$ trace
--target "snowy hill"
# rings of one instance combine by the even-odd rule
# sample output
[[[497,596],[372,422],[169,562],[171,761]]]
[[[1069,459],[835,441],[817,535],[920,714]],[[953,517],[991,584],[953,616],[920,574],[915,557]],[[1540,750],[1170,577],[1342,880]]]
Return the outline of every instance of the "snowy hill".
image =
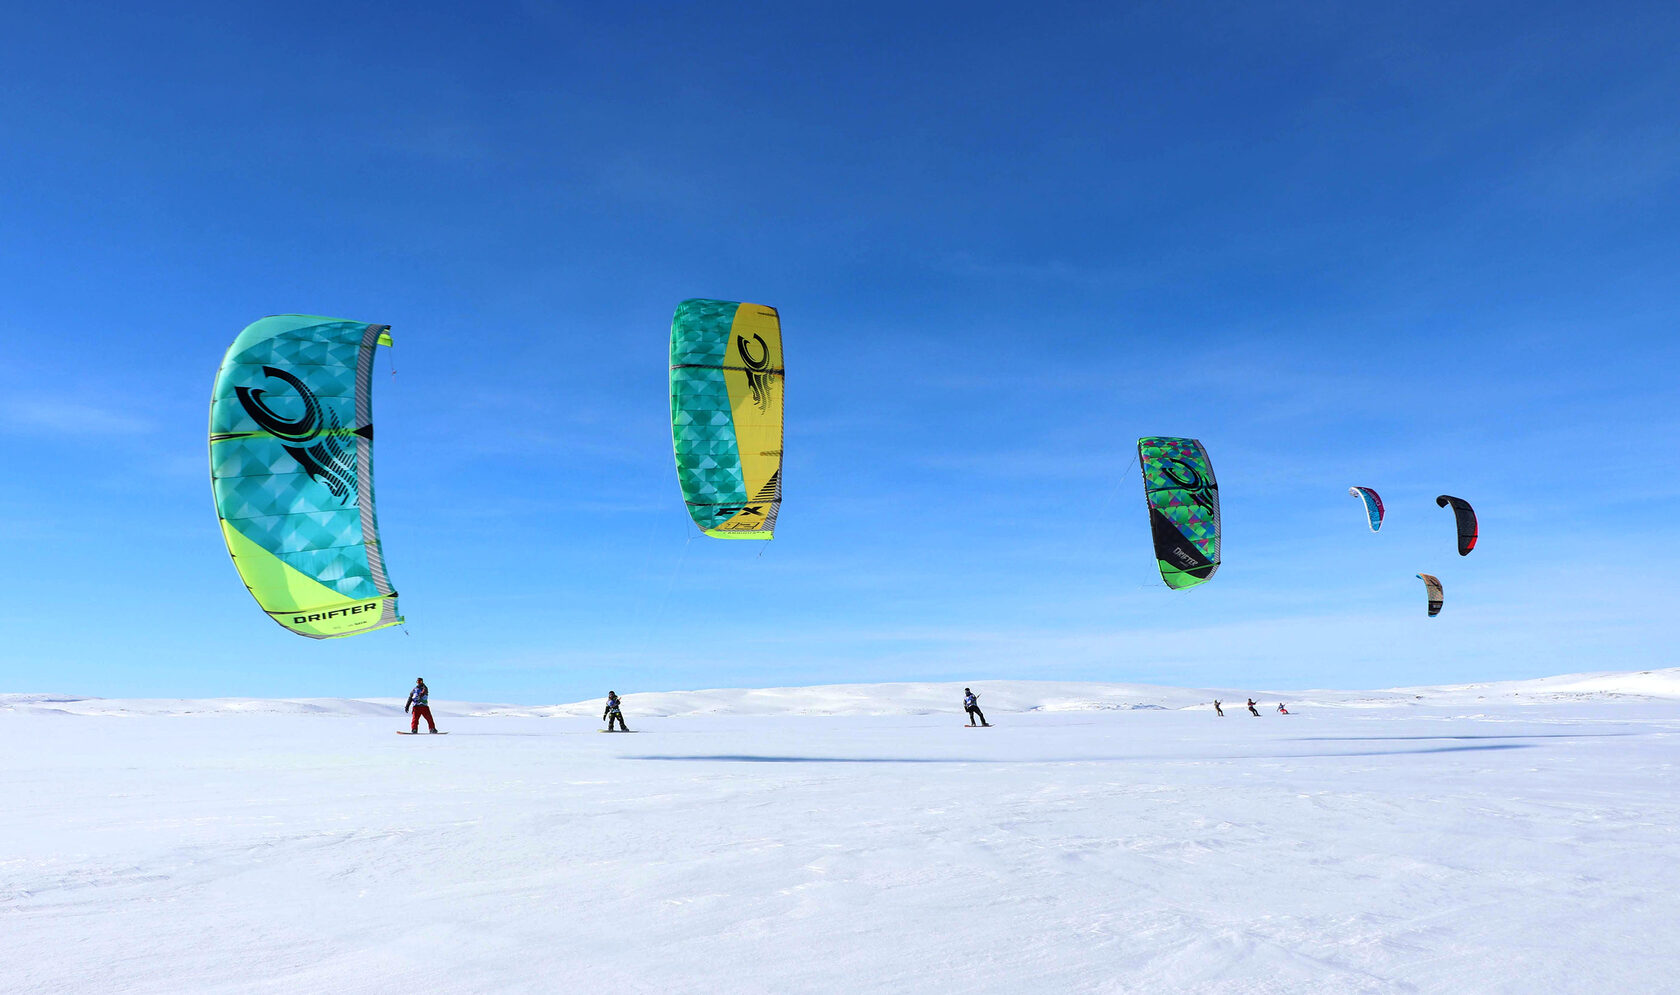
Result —
[[[1527,680],[1375,690],[1270,690],[1226,688],[1183,688],[1117,683],[1034,681],[972,681],[986,711],[1005,714],[1201,708],[1216,698],[1240,704],[1248,695],[1270,705],[1282,700],[1297,708],[1368,708],[1463,705],[1490,700],[1519,704],[1590,700],[1680,700],[1680,667],[1655,670],[1574,674]],[[626,712],[644,717],[805,715],[810,716],[918,715],[959,712],[962,685],[951,683],[889,683],[753,689],[720,689],[631,693],[623,695]],[[402,698],[310,698],[110,699],[47,694],[0,694],[0,712],[118,716],[237,714],[357,716],[400,714]],[[433,711],[441,717],[587,717],[600,714],[601,699],[544,706],[433,700]]]

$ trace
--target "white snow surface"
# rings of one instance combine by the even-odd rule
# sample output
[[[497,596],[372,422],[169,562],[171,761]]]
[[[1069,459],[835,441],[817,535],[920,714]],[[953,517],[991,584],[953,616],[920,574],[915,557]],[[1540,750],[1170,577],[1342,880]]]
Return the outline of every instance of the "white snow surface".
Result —
[[[625,694],[633,735],[598,735],[601,701],[539,707],[436,702],[447,737],[391,735],[406,724],[399,699],[128,700],[0,694],[0,992],[947,992],[1652,992],[1680,990],[1680,783],[1680,668],[1391,691],[1264,691],[1258,720],[1241,708],[1250,691],[1025,681],[972,683],[995,728],[964,729],[959,684],[911,684]]]
[[[1243,702],[1252,696],[1274,708],[1280,701],[1308,707],[1376,707],[1454,704],[1488,701],[1527,703],[1591,699],[1680,700],[1680,667],[1633,672],[1586,673],[1527,680],[1369,691],[1198,689],[1115,683],[1028,681],[974,682],[983,709],[1000,713],[1205,708],[1214,700]],[[643,717],[804,715],[811,716],[930,715],[959,710],[964,686],[947,683],[886,683],[755,689],[720,689],[622,694],[623,709]],[[401,714],[405,697],[359,699],[323,698],[104,699],[48,694],[0,694],[0,712],[57,713],[84,715],[204,715],[208,714],[377,715]],[[584,717],[601,713],[603,698],[552,706],[531,706],[434,700],[430,704],[435,715],[455,717]]]

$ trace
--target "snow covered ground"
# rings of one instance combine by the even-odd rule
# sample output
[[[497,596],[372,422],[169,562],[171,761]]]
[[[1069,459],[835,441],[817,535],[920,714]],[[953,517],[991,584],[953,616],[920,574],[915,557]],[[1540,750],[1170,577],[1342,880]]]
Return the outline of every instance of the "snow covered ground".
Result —
[[[1037,682],[976,684],[995,729],[966,730],[950,684],[630,694],[624,702],[635,736],[598,735],[599,702],[547,707],[439,704],[447,737],[398,737],[400,701],[126,701],[0,694],[0,992],[1011,992],[1651,992],[1680,990],[1680,669],[1383,692],[1267,692],[1259,720],[1240,709],[1245,692]],[[1222,720],[1205,704],[1215,695],[1229,702]]]

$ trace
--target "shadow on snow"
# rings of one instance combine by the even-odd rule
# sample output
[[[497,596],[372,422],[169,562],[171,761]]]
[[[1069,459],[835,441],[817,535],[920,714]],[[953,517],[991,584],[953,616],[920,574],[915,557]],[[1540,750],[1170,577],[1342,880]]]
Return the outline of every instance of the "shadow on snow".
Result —
[[[621,757],[625,760],[748,763],[908,764],[1030,764],[1105,763],[1151,761],[1178,762],[1186,760],[1205,761],[1276,760],[1395,756],[1509,750],[1533,748],[1535,744],[1513,743],[1491,743],[1481,745],[1447,746],[1405,750],[1374,750],[1331,753],[1259,754],[1228,756],[1141,755],[1118,757],[969,758],[963,757],[847,757],[733,754],[699,755],[646,755]]]
[[[1598,738],[1652,735],[1644,732],[1612,732],[1608,733],[1559,733],[1503,734],[1430,735],[1293,737],[1288,741],[1301,742],[1375,742],[1398,741],[1460,741]]]

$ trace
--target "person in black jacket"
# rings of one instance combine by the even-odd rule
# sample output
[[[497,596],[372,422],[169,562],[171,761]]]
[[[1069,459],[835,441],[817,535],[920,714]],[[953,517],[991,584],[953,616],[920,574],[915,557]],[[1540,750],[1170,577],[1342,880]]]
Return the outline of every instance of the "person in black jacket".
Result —
[[[1247,706],[1252,715],[1256,717],[1260,717],[1260,713],[1257,710],[1256,703],[1253,698],[1249,698],[1247,702]]]
[[[990,726],[977,704],[978,696],[968,688],[964,688],[964,706],[969,718],[968,725],[974,726],[976,717],[978,717],[980,726]]]
[[[1213,706],[1215,707],[1216,713],[1219,717],[1223,717],[1224,714],[1221,705],[1221,701],[1217,699],[1213,701]]]
[[[603,719],[609,723],[606,731],[610,732],[614,731],[614,722],[619,727],[618,731],[629,732],[621,711],[620,700],[615,691],[609,691],[606,702]]]

